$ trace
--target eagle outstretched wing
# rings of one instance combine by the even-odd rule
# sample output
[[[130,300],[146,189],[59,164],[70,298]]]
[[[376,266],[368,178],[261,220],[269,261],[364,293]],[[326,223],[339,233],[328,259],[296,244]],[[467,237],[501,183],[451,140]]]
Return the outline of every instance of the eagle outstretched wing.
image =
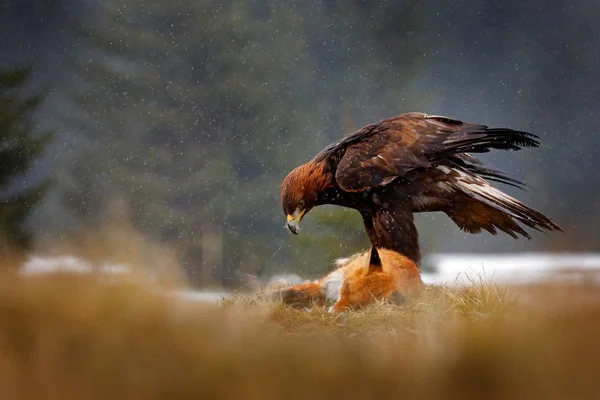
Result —
[[[413,212],[443,211],[463,230],[474,234],[484,230],[493,234],[502,231],[515,238],[519,235],[530,238],[522,225],[541,231],[562,230],[545,216],[491,185],[490,181],[524,188],[523,184],[499,171],[487,168],[472,154],[488,152],[492,149],[511,150],[538,146],[537,136],[526,132],[463,122],[455,119],[418,113],[407,113],[369,125],[327,147],[306,164],[298,167],[286,177],[282,186],[282,205],[288,219],[288,228],[295,233],[300,219],[311,208],[321,204],[333,204],[356,209],[361,213],[367,233],[374,247],[395,250],[417,262],[420,257],[417,231],[413,222]]]
[[[386,198],[385,208],[372,213],[373,222],[368,224],[364,214],[366,230],[372,241],[383,246],[387,244],[397,246],[403,235],[406,240],[407,227],[393,228],[399,219],[396,214],[406,215],[407,202],[411,212],[443,211],[462,229],[473,234],[485,230],[493,234],[502,231],[515,238],[519,235],[530,238],[529,234],[518,223],[537,230],[562,230],[543,215],[494,187],[487,180],[494,181],[522,188],[522,183],[505,175],[501,172],[484,167],[471,153],[485,153],[491,149],[518,150],[524,147],[538,147],[537,137],[529,133],[501,128],[489,128],[483,125],[465,123],[451,118],[414,113],[406,114],[368,126],[347,138],[346,147],[336,149],[342,154],[335,169],[335,179],[340,188],[349,192],[359,192],[389,185],[398,178],[399,182],[390,193],[397,198]]]
[[[507,180],[502,174],[479,166],[479,161],[468,153],[483,153],[493,149],[518,150],[522,147],[537,147],[536,136],[528,133],[506,129],[491,129],[484,125],[470,124],[450,118],[416,113],[408,113],[367,126],[339,143],[337,148],[331,149],[332,153],[344,153],[337,165],[335,177],[339,186],[346,191],[363,191],[369,188],[388,184],[396,178],[405,176],[408,171],[420,168],[427,168],[443,162],[451,161],[460,165],[468,165],[468,169],[474,172],[488,173],[488,177]]]

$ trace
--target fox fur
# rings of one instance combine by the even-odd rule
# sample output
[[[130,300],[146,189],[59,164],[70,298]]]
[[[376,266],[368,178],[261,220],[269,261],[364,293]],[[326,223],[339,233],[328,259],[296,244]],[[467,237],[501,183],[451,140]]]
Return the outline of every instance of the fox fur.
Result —
[[[412,260],[392,250],[374,248],[369,251],[359,253],[347,258],[337,260],[335,264],[338,268],[319,280],[304,283],[279,290],[273,293],[273,298],[295,307],[309,307],[313,305],[322,305],[333,303],[329,310],[331,312],[340,312],[346,309],[351,309],[367,305],[375,301],[384,299],[397,304],[403,303],[409,297],[417,294],[424,286],[421,280],[419,268]]]

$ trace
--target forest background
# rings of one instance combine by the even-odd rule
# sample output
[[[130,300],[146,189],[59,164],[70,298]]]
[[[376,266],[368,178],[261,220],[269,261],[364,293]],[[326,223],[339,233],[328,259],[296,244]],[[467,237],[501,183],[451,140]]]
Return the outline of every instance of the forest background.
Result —
[[[285,175],[329,143],[369,123],[407,111],[421,111],[499,127],[509,127],[539,134],[543,147],[515,153],[490,153],[483,160],[532,186],[528,192],[502,188],[550,216],[565,229],[565,234],[534,234],[533,241],[462,233],[443,215],[418,215],[417,222],[425,252],[599,251],[600,139],[595,129],[599,125],[600,79],[600,3],[577,1],[360,1],[356,0],[308,1],[225,0],[221,1],[165,0],[4,0],[0,5],[0,228],[5,232],[4,249],[18,244],[35,250],[109,226],[126,226],[171,250],[194,284],[237,287],[249,276],[265,277],[287,271],[307,276],[329,270],[331,260],[368,246],[358,214],[329,206],[312,211],[304,221],[304,232],[296,238],[286,232],[279,197],[280,184]]]

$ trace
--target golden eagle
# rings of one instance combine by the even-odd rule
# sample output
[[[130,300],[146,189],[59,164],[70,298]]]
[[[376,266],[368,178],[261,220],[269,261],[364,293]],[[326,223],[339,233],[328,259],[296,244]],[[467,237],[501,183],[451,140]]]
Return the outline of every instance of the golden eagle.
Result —
[[[294,169],[283,181],[281,196],[283,210],[287,217],[287,226],[292,233],[297,234],[300,221],[309,210],[318,205],[331,204],[356,209],[361,213],[366,231],[373,247],[394,250],[418,263],[420,259],[418,235],[413,218],[413,212],[443,211],[464,231],[475,233],[485,230],[493,234],[500,230],[515,238],[519,235],[531,238],[519,223],[537,230],[561,231],[560,227],[545,216],[492,186],[489,180],[522,188],[523,184],[499,171],[487,168],[470,153],[485,153],[492,149],[519,150],[524,147],[537,147],[539,143],[535,135],[525,132],[468,123],[446,117],[413,112],[404,114],[369,125],[325,148],[309,162]]]

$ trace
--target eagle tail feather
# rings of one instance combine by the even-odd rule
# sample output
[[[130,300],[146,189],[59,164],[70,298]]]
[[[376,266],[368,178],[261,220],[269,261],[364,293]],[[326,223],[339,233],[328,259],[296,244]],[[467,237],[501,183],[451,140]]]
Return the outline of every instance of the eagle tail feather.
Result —
[[[477,165],[471,165],[467,164],[463,167],[467,170],[472,173],[482,177],[485,179],[504,184],[521,189],[522,190],[526,190],[529,186],[522,182],[516,179],[510,177],[503,172],[496,170],[487,168]]]
[[[468,170],[456,167],[452,170],[459,174],[459,178],[452,181],[452,187],[470,197],[468,204],[468,211],[464,210],[460,202],[454,203],[452,209],[446,212],[461,229],[476,233],[477,229],[485,229],[494,234],[493,227],[497,228],[516,238],[516,234],[531,238],[516,222],[517,221],[537,231],[562,231],[562,229],[541,213],[527,206],[518,200],[494,187],[481,177],[471,174]],[[465,214],[471,215],[467,218]]]
[[[528,239],[531,239],[530,235],[508,214],[479,201],[475,213],[472,206],[464,205],[465,206],[455,205],[450,209],[446,210],[447,214],[460,229],[469,233],[477,234],[484,230],[487,231],[493,235],[497,234],[499,230],[509,235],[515,239],[520,235]]]

